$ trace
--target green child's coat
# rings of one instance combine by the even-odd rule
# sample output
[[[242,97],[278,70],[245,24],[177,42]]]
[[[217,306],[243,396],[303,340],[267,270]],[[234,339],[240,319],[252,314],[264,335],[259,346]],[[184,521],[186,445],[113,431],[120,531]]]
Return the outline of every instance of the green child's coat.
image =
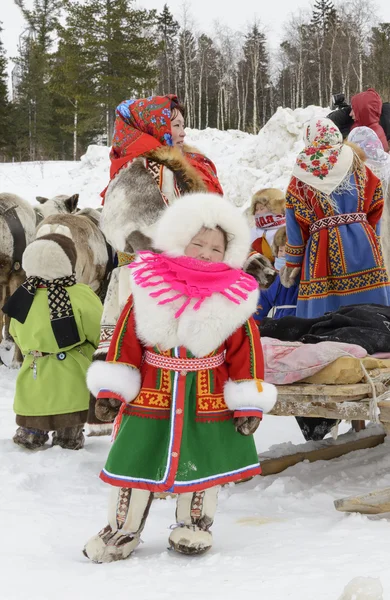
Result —
[[[66,288],[70,298],[80,338],[80,344],[62,348],[58,346],[51,327],[49,310],[47,289],[43,288],[37,290],[32,305],[24,324],[11,319],[10,332],[25,357],[16,382],[16,391],[14,403],[14,410],[17,415],[35,417],[67,414],[87,410],[89,402],[89,392],[86,385],[86,372],[91,362],[93,353],[99,342],[102,305],[95,293],[87,286],[81,283]],[[49,355],[34,358],[32,351],[38,351]]]

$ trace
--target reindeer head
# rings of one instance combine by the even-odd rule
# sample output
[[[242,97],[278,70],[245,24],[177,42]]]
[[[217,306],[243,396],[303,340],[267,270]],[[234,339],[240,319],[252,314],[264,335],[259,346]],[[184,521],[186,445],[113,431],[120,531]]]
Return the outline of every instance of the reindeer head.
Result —
[[[41,205],[39,212],[45,217],[55,214],[65,214],[72,213],[76,212],[79,198],[79,194],[75,194],[71,196],[63,195],[58,195],[50,199],[41,196],[37,196],[36,199]]]

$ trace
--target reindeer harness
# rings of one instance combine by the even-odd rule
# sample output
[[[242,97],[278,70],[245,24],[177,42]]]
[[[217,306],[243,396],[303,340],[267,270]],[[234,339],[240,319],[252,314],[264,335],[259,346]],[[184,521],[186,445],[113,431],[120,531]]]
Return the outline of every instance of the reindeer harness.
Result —
[[[26,247],[26,237],[24,229],[16,210],[17,205],[5,208],[0,206],[0,215],[5,221],[9,229],[13,239],[13,251],[11,272],[18,272],[21,268],[23,253]]]

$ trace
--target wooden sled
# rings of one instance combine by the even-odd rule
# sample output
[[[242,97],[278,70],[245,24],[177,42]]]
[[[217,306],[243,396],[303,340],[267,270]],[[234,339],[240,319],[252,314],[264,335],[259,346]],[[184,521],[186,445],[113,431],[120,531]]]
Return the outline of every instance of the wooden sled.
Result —
[[[355,512],[363,514],[377,514],[390,513],[390,487],[387,488],[379,489],[363,495],[357,496],[353,496],[335,500],[334,503],[336,510],[343,512]]]
[[[289,467],[304,461],[314,462],[320,460],[329,460],[340,457],[353,451],[375,447],[384,442],[386,435],[381,426],[374,426],[359,432],[349,432],[341,435],[335,440],[332,438],[314,442],[307,442],[296,446],[292,446],[292,451],[282,456],[274,457],[272,451],[259,455],[263,476],[280,473]]]

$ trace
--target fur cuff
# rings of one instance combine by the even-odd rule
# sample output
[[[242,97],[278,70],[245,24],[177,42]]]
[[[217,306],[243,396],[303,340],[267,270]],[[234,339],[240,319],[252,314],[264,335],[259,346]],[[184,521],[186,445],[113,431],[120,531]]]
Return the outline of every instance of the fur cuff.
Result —
[[[300,266],[296,266],[292,267],[287,265],[281,269],[279,273],[281,284],[286,288],[290,288],[296,283],[296,279],[300,272],[301,268]]]
[[[228,408],[232,411],[254,408],[259,409],[265,413],[270,412],[275,404],[277,399],[277,389],[274,385],[258,380],[252,380],[237,382],[230,380],[225,384],[224,391],[224,397]]]
[[[89,368],[87,374],[87,387],[96,398],[102,390],[106,390],[114,394],[129,403],[136,398],[140,390],[141,384],[141,378],[139,370],[125,364],[96,361]],[[105,394],[100,393],[100,396],[106,397]]]

